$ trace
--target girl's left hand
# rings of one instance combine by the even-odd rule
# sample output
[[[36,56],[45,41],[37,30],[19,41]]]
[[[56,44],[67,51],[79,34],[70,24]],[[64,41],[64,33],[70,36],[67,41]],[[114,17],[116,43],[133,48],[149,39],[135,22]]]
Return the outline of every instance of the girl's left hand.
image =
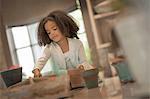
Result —
[[[77,67],[79,68],[77,69],[84,70],[85,70],[83,65],[81,65]]]

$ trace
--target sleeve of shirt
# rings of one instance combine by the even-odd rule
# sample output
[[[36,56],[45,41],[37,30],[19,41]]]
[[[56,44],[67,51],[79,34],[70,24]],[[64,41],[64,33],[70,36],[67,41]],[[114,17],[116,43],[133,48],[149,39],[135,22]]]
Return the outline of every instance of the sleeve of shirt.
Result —
[[[42,70],[44,66],[50,57],[50,53],[51,49],[50,51],[51,46],[50,45],[46,45],[42,50],[42,54],[41,55],[38,59],[34,67],[34,69],[39,68],[37,69]]]
[[[80,65],[84,65],[83,66],[85,70],[93,69],[93,66],[90,65],[87,60],[86,57],[83,45],[81,41],[80,42],[79,46],[80,44],[79,48],[78,52],[79,50],[78,54],[79,66],[78,64],[77,69]]]
[[[86,61],[86,57],[83,45],[81,41],[79,42],[78,55],[79,64],[84,63],[82,62]]]

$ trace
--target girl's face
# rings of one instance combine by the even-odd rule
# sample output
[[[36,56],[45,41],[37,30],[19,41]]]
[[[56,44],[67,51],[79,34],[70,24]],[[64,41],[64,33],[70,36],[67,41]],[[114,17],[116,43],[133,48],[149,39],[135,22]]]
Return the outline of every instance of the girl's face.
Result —
[[[52,21],[48,20],[45,24],[44,27],[50,39],[55,42],[58,42],[64,39],[65,37],[61,32],[59,28],[54,21]]]

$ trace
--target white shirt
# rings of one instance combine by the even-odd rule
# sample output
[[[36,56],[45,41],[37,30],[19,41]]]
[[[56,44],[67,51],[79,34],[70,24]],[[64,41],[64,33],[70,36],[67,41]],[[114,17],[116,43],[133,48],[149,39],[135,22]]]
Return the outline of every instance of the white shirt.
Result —
[[[40,70],[43,68],[49,58],[51,58],[53,63],[54,67],[58,69],[65,69],[76,68],[80,65],[83,65],[85,70],[92,69],[93,67],[87,62],[85,54],[84,49],[82,42],[78,39],[74,39],[68,38],[69,47],[69,51],[65,53],[63,53],[61,49],[57,43],[53,42],[50,42],[52,43],[46,45],[43,50],[42,54],[38,59],[38,60],[35,65],[34,69],[37,68]],[[69,61],[71,63],[68,63],[68,59]]]

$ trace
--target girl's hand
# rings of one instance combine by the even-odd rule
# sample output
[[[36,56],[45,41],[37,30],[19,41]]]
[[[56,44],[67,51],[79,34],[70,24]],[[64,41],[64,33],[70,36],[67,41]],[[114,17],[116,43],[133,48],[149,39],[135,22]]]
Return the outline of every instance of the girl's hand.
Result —
[[[85,70],[83,65],[81,65],[77,68],[84,71]]]
[[[41,77],[42,76],[39,69],[35,69],[32,71],[34,75],[34,77]]]

